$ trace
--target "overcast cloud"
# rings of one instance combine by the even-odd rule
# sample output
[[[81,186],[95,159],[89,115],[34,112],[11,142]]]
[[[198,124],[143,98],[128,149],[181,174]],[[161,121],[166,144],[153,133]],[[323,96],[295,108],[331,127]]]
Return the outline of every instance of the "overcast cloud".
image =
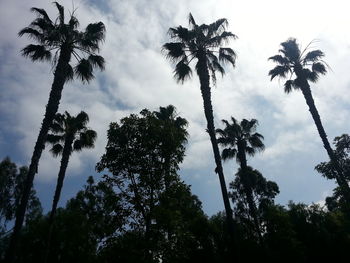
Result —
[[[267,73],[274,66],[266,58],[277,53],[280,43],[290,37],[295,37],[305,46],[312,40],[316,40],[313,46],[324,51],[332,71],[312,86],[314,98],[330,140],[343,133],[349,133],[348,117],[350,112],[348,91],[349,85],[350,52],[349,7],[346,1],[277,1],[187,0],[167,1],[163,0],[58,1],[68,10],[77,9],[76,14],[83,28],[90,22],[103,21],[106,26],[106,39],[101,52],[107,63],[105,72],[96,72],[96,79],[88,85],[75,81],[65,85],[59,112],[68,111],[74,115],[84,109],[90,116],[89,126],[99,132],[95,149],[72,155],[65,183],[61,205],[81,188],[88,175],[100,176],[94,172],[94,166],[104,151],[108,124],[132,113],[136,113],[145,108],[152,110],[171,104],[177,107],[179,114],[188,120],[190,137],[186,157],[181,170],[183,178],[202,201],[206,212],[210,214],[223,209],[219,183],[215,174],[210,142],[205,130],[206,126],[197,76],[183,85],[179,85],[172,77],[172,66],[161,53],[161,47],[168,39],[166,34],[169,27],[180,25],[187,26],[188,12],[192,13],[198,23],[210,23],[223,16],[229,20],[229,30],[240,37],[229,44],[238,54],[236,69],[227,68],[227,74],[223,79],[218,78],[217,86],[211,91],[217,127],[221,125],[220,120],[230,118],[257,118],[260,124],[258,129],[265,137],[266,151],[247,161],[266,177],[277,182],[282,190],[277,200],[284,205],[288,200],[308,202],[318,202],[330,194],[333,185],[314,171],[314,166],[327,158],[301,92],[294,92],[288,95],[283,92],[283,82],[270,82]],[[0,159],[8,155],[19,164],[28,165],[43,116],[53,76],[50,64],[34,63],[20,56],[19,51],[30,41],[17,36],[18,31],[29,24],[35,17],[29,10],[32,6],[44,8],[53,19],[58,13],[50,1],[38,0],[29,1],[17,0],[4,0],[0,5]],[[40,197],[46,206],[51,201],[60,160],[51,157],[46,151],[43,155],[35,182]],[[224,165],[228,184],[237,169],[237,164],[229,162]]]

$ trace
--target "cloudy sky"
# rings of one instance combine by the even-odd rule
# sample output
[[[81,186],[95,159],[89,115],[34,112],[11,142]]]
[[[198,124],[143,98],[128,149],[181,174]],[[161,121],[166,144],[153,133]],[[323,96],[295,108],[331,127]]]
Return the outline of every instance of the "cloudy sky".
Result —
[[[215,174],[210,142],[205,131],[206,126],[197,76],[183,85],[177,84],[172,77],[172,66],[161,53],[161,45],[168,41],[167,28],[180,25],[187,26],[188,15],[190,11],[198,23],[210,23],[225,16],[229,22],[229,30],[239,37],[228,45],[238,53],[236,69],[228,68],[224,79],[218,79],[217,86],[213,88],[212,97],[217,128],[221,125],[220,120],[233,116],[238,119],[247,118],[257,118],[260,124],[258,131],[265,136],[266,151],[247,161],[255,168],[261,171],[265,177],[278,183],[281,192],[276,201],[284,205],[290,200],[309,203],[319,202],[329,195],[334,185],[315,172],[313,167],[327,157],[301,92],[294,92],[288,95],[283,93],[282,82],[270,82],[267,73],[274,65],[266,59],[278,52],[280,42],[295,36],[304,47],[312,40],[316,40],[313,46],[326,52],[326,59],[332,70],[316,84],[312,84],[314,98],[330,141],[337,135],[349,132],[350,97],[348,96],[350,59],[350,20],[347,1],[292,1],[270,0],[263,1],[203,0],[65,0],[60,2],[68,11],[77,8],[76,14],[83,28],[90,22],[102,21],[106,26],[106,39],[101,52],[107,63],[105,72],[96,72],[96,79],[88,85],[75,81],[65,85],[60,110],[75,114],[83,110],[90,115],[90,127],[99,132],[95,149],[72,155],[62,195],[61,206],[81,188],[89,175],[99,178],[93,169],[104,151],[108,124],[132,113],[136,113],[145,108],[152,110],[171,104],[177,107],[179,114],[188,120],[190,137],[186,157],[180,172],[184,180],[192,186],[192,190],[202,201],[205,210],[209,215],[223,209],[218,179]],[[52,18],[56,17],[57,11],[49,0],[2,0],[0,7],[0,158],[7,156],[20,165],[28,165],[43,116],[53,76],[50,63],[34,63],[20,56],[18,51],[31,41],[17,36],[18,31],[29,24],[36,17],[29,10],[31,6],[44,8]],[[60,161],[44,151],[35,181],[35,187],[47,212],[51,202]],[[233,162],[226,162],[225,167],[227,182],[231,181],[238,165]]]

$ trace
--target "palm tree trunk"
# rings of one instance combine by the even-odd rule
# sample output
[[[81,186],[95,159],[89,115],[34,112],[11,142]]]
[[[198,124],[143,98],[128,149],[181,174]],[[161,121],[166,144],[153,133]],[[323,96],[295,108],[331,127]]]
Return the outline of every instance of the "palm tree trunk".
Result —
[[[204,53],[199,56],[198,61],[198,67],[197,72],[200,80],[200,84],[201,92],[203,100],[205,116],[207,121],[207,131],[209,134],[211,142],[215,160],[216,166],[215,172],[218,174],[224,203],[229,231],[232,239],[234,239],[234,228],[233,215],[229,200],[222,165],[221,158],[219,150],[215,131],[213,110],[211,100],[211,92],[209,84],[210,81],[206,58]]]
[[[264,244],[260,227],[260,221],[258,217],[257,209],[255,204],[254,201],[252,190],[248,176],[249,176],[247,172],[247,163],[245,151],[244,147],[239,141],[238,144],[238,157],[240,161],[241,171],[242,175],[240,179],[243,185],[244,190],[246,194],[248,204],[251,215],[252,215],[255,229],[258,235],[259,243],[263,246]]]
[[[72,152],[72,145],[74,137],[72,136],[68,136],[65,141],[64,147],[63,149],[61,162],[60,169],[58,175],[56,187],[51,211],[49,218],[48,224],[49,228],[47,242],[45,258],[45,263],[47,262],[48,257],[50,250],[51,237],[52,235],[54,219],[56,212],[64,180],[66,171],[68,166],[70,156]]]
[[[14,261],[14,257],[23,223],[28,202],[35,175],[38,171],[39,162],[42,152],[45,147],[45,143],[49,128],[58,110],[62,92],[68,71],[68,66],[71,56],[70,50],[62,48],[56,69],[54,75],[54,79],[49,97],[48,103],[46,106],[46,112],[42,124],[34,149],[26,180],[24,189],[19,207],[16,213],[16,218],[13,232],[7,252],[5,257],[5,261],[10,263]]]
[[[303,84],[303,88],[301,89],[308,107],[318,131],[319,134],[323,143],[324,148],[325,148],[330,159],[336,171],[336,175],[335,177],[338,184],[342,190],[343,195],[347,201],[347,204],[350,204],[350,188],[345,178],[344,177],[344,173],[340,166],[338,161],[331,147],[321,121],[320,116],[315,105],[313,97],[311,91],[310,87],[306,80],[305,80]]]

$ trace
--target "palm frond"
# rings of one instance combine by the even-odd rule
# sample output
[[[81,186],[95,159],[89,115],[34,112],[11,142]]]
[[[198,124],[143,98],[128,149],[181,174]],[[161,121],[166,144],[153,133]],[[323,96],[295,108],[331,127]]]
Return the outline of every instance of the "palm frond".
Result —
[[[51,154],[52,153],[54,157],[56,157],[61,154],[62,154],[63,148],[64,147],[60,144],[55,144],[50,150]]]
[[[105,39],[105,33],[106,29],[104,24],[101,22],[97,22],[99,23],[92,23],[87,26],[85,30],[85,38],[92,42],[93,43],[97,44]]]
[[[237,154],[237,149],[233,148],[226,148],[222,150],[221,156],[224,161],[228,160],[229,159],[233,159]]]
[[[236,35],[230,32],[225,31],[218,35],[217,35],[208,40],[207,43],[208,46],[218,47],[222,45],[222,44],[226,44],[232,39],[236,39],[237,37]]]
[[[32,7],[30,10],[35,13],[41,16],[48,21],[50,21],[52,24],[52,22],[45,10],[43,9]]]
[[[218,128],[216,129],[216,133],[220,135],[222,137],[226,137],[226,131],[222,129]]]
[[[256,152],[256,149],[252,147],[248,146],[246,146],[245,149],[246,153],[251,156],[254,156]]]
[[[300,57],[300,48],[295,38],[290,38],[286,41],[281,43],[282,49],[280,49],[280,53],[281,52],[291,61],[299,61]]]
[[[189,30],[188,29],[181,26],[179,26],[175,28],[170,28],[169,27],[168,34],[172,39],[179,40],[179,41],[187,43],[193,39],[193,32]]]
[[[189,13],[189,25],[194,27],[198,26],[197,25],[191,13]]]
[[[69,81],[73,80],[74,76],[74,71],[71,65],[69,64],[66,65],[67,69],[66,67],[67,71],[65,76],[65,80],[67,81]]]
[[[52,33],[51,31],[54,29],[54,25],[52,24],[51,20],[49,21],[45,19],[40,17],[31,22],[30,27],[36,28],[42,31],[43,34],[48,35]]]
[[[34,61],[38,60],[41,61],[48,60],[48,62],[51,58],[51,52],[44,47],[46,46],[40,45],[35,45],[31,44],[27,46],[21,50],[21,54],[26,57],[28,57]]]
[[[272,61],[281,65],[282,66],[288,65],[290,63],[288,59],[285,57],[281,55],[274,55],[276,56],[269,57],[268,60],[272,60]]]
[[[207,52],[208,62],[209,60],[211,70],[213,74],[214,72],[214,75],[216,71],[219,71],[223,77],[224,73],[225,75],[225,71],[224,69],[219,62],[218,58],[211,52]]]
[[[290,68],[287,66],[283,66],[279,65],[277,66],[271,70],[269,71],[268,75],[271,76],[271,80],[272,80],[277,76],[281,78],[285,78],[290,71]]]
[[[192,70],[187,63],[187,60],[185,59],[183,59],[176,64],[174,72],[174,77],[178,82],[183,83],[184,83],[184,81],[190,78],[191,78],[192,74]]]
[[[248,119],[243,119],[240,124],[241,129],[242,127],[242,132],[247,134],[255,131],[256,129],[257,124],[258,126],[258,121],[256,119],[246,120]]]
[[[183,43],[179,42],[171,42],[163,45],[162,49],[165,51],[166,55],[165,55],[167,59],[177,62],[178,61],[184,57],[186,55],[184,50],[185,46]]]
[[[255,133],[250,136],[249,136],[248,140],[250,144],[253,148],[260,150],[258,151],[263,151],[265,148],[265,146],[262,140],[265,138],[262,135],[258,133]]]
[[[41,33],[37,30],[33,28],[29,27],[25,27],[25,28],[19,31],[18,35],[21,37],[25,34],[27,34],[29,38],[33,39],[34,40],[38,41],[38,42],[43,44],[44,42],[44,37],[42,33]]]
[[[231,63],[233,67],[235,67],[236,55],[236,53],[230,48],[220,48],[219,51],[219,61],[223,62],[224,63]]]
[[[325,75],[327,72],[327,70],[325,66],[322,62],[315,62],[317,63],[313,63],[312,67],[312,71],[314,72],[318,72],[317,73]]]
[[[88,82],[92,79],[94,78],[93,72],[93,68],[89,60],[85,59],[81,59],[75,67],[74,70],[74,72],[77,76],[79,78],[84,82]]]
[[[89,55],[88,59],[90,63],[93,67],[97,67],[101,70],[104,70],[105,66],[105,61],[103,57],[98,55]]]
[[[93,148],[97,137],[97,133],[93,130],[87,130],[84,132],[80,133],[79,138],[79,139],[74,141],[73,148],[76,151],[80,151],[84,148]]]
[[[79,24],[79,22],[77,18],[74,16],[72,14],[68,23],[70,27],[70,28],[74,30],[78,28]]]
[[[88,114],[83,111],[82,111],[74,118],[74,122],[79,124],[79,126],[84,127],[89,122],[89,118]]]
[[[319,73],[315,71],[313,71],[309,70],[311,69],[305,68],[303,70],[303,76],[305,76],[306,80],[308,80],[312,82],[317,82],[319,78]]]
[[[308,62],[314,62],[318,61],[324,57],[324,53],[320,50],[315,50],[308,52],[305,56],[303,60],[304,64],[306,64]]]
[[[230,137],[226,132],[223,135],[222,133],[220,138],[219,136],[217,139],[218,144],[222,145],[223,146],[233,146],[235,143],[235,138]],[[220,134],[219,131],[218,134]]]
[[[46,141],[51,144],[56,144],[62,142],[64,142],[64,136],[60,135],[52,134],[48,134],[47,137]]]
[[[221,32],[227,28],[228,24],[228,22],[226,18],[221,18],[216,21],[208,26],[208,34],[209,38],[214,32],[214,34],[216,33],[220,34]]]
[[[284,90],[286,94],[287,92],[287,94],[291,92],[292,90],[292,88],[296,88],[296,86],[294,82],[294,80],[287,80],[284,85]]]
[[[64,25],[64,7],[57,2],[53,2],[56,6],[59,12],[59,21],[61,25]]]

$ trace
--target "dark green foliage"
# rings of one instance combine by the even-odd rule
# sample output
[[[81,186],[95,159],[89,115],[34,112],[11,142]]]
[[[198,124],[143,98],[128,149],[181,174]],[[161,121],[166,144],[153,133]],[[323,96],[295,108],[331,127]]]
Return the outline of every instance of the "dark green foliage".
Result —
[[[15,213],[18,208],[21,196],[22,195],[25,181],[28,170],[28,168],[23,166],[18,169],[15,163],[11,162],[10,158],[7,157],[0,162],[0,227],[0,233],[4,231],[8,231],[7,224],[15,218]],[[26,212],[26,220],[29,221],[41,216],[42,211],[41,204],[39,200],[36,196],[36,191],[33,189],[30,194],[28,208]]]
[[[259,171],[252,168],[248,166],[243,174],[242,169],[239,169],[233,182],[231,182],[230,187],[231,191],[229,193],[233,203],[233,210],[242,227],[245,228],[244,234],[245,238],[252,238],[257,233],[254,233],[253,216],[252,211],[250,211],[246,193],[246,190],[242,181],[244,179],[246,184],[250,186],[252,193],[254,204],[257,210],[257,215],[259,219],[261,229],[264,233],[265,223],[263,222],[264,214],[269,207],[274,205],[274,200],[275,196],[279,193],[279,189],[276,183],[271,181],[267,181]]]
[[[5,249],[8,245],[9,239],[11,232],[11,226],[18,208],[23,191],[28,169],[27,167],[23,167],[17,168],[17,165],[14,163],[7,157],[0,162],[0,262],[3,258]],[[36,192],[33,188],[30,193],[28,205],[28,209],[26,210],[25,219],[26,224],[30,224],[30,222],[34,221],[41,217],[42,213],[42,209],[40,201],[36,196]]]
[[[151,262],[161,257],[167,262],[175,257],[171,256],[167,259],[164,253],[168,254],[178,250],[177,257],[185,259],[182,253],[186,254],[179,247],[186,247],[184,242],[193,242],[188,232],[191,226],[182,224],[193,219],[185,215],[191,210],[203,217],[198,200],[190,194],[189,188],[182,183],[177,173],[179,166],[183,159],[187,140],[187,120],[177,116],[174,106],[167,107],[160,107],[160,111],[152,112],[146,109],[141,111],[139,116],[134,114],[122,119],[120,123],[111,123],[108,132],[108,141],[105,154],[101,157],[101,161],[97,165],[97,170],[101,172],[105,170],[111,174],[104,176],[104,181],[112,185],[123,204],[124,213],[128,214],[125,224],[134,234],[141,235],[140,242],[145,244],[141,255],[143,260]],[[114,242],[120,242],[119,236]],[[164,220],[164,218],[171,218],[171,220]],[[186,205],[195,205],[191,208]],[[106,249],[106,258],[108,253]],[[189,241],[185,241],[188,237]]]
[[[345,178],[348,184],[350,181],[350,137],[347,133],[342,135],[334,138],[333,143],[335,147],[334,153],[338,161],[341,168],[344,172]],[[340,187],[336,187],[333,191],[333,195],[326,198],[326,203],[327,207],[330,211],[334,211],[340,209],[345,211],[349,210],[346,200],[343,195]],[[336,178],[336,170],[330,161],[328,162],[322,162],[315,167],[316,171],[326,178],[331,180]]]

